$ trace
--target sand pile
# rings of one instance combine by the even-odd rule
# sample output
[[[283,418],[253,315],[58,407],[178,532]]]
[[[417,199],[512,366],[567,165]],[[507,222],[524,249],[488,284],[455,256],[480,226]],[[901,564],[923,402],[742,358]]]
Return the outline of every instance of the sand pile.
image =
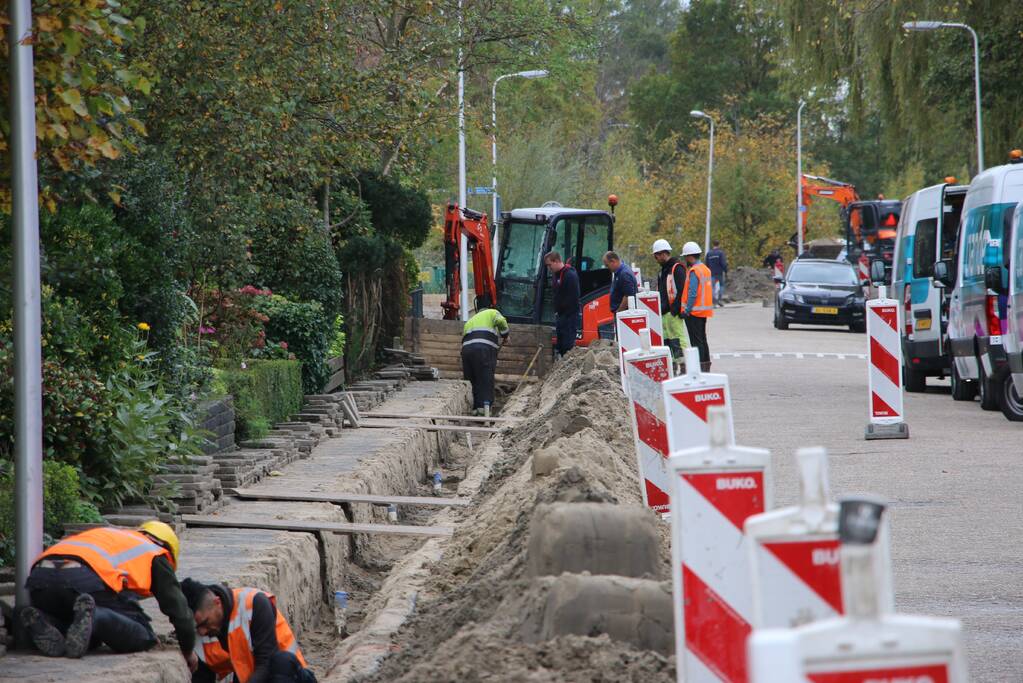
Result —
[[[771,272],[764,268],[755,268],[747,266],[739,266],[729,270],[725,283],[725,293],[723,298],[724,302],[737,302],[760,301],[773,298],[776,285],[773,281]]]
[[[419,597],[416,613],[396,636],[394,651],[371,681],[674,681],[674,663],[671,652],[670,551],[667,526],[642,506],[627,405],[620,386],[616,354],[609,342],[594,347],[576,350],[559,362],[542,384],[526,388],[510,401],[505,413],[527,419],[502,433],[478,457],[493,459],[489,475],[471,509],[467,510],[440,562],[432,568],[432,582]]]

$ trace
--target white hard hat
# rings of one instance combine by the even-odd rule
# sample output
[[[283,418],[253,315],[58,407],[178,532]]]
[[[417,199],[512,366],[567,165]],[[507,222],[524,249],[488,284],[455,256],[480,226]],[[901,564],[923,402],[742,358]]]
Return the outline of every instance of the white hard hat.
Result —
[[[701,247],[695,242],[690,241],[685,243],[682,250],[681,254],[684,256],[691,255],[698,255],[702,253]]]
[[[664,239],[658,239],[653,243],[652,252],[654,254],[664,251],[671,252],[671,247],[668,241]]]

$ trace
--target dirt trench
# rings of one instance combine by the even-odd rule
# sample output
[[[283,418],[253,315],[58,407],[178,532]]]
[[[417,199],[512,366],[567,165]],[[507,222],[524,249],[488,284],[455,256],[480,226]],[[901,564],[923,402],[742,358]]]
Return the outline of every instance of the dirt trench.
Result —
[[[616,355],[608,342],[586,349],[577,349],[557,364],[542,384],[526,386],[510,397],[501,415],[524,418],[470,451],[462,444],[451,445],[448,472],[459,494],[473,497],[471,508],[431,513],[424,523],[457,525],[453,538],[416,551],[415,567],[399,566],[376,596],[364,622],[375,634],[357,634],[339,645],[327,682],[444,681],[674,681],[670,577],[670,546],[668,526],[643,506],[626,400],[620,388]]]

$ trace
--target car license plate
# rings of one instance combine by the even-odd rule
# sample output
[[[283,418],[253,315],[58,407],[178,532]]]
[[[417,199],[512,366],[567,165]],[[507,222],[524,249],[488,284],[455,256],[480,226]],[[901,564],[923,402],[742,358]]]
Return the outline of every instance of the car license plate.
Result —
[[[923,331],[924,330],[931,330],[931,322],[932,322],[930,318],[923,318],[914,321],[914,329]]]
[[[830,307],[814,306],[812,309],[812,313],[819,314],[838,315],[838,307]]]

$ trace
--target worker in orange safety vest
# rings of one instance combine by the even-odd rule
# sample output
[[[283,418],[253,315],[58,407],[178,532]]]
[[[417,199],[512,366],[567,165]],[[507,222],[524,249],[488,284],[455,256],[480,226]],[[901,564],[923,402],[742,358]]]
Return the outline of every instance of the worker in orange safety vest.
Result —
[[[702,372],[708,372],[712,366],[707,337],[707,319],[713,316],[713,294],[712,275],[710,269],[699,260],[703,249],[696,243],[691,241],[683,245],[682,254],[687,266],[686,282],[682,294],[682,312],[691,345],[699,350],[701,368]]]
[[[192,676],[193,683],[213,683],[233,674],[236,683],[316,683],[315,675],[308,668],[293,632],[277,605],[273,594],[253,588],[229,588],[220,584],[207,585],[192,579],[182,581],[182,588],[193,611],[199,639],[194,648],[200,663]]]
[[[135,529],[112,527],[95,527],[67,537],[48,548],[37,558],[26,582],[32,606],[22,609],[18,621],[34,645],[47,656],[81,657],[91,648],[104,644],[117,653],[139,652],[153,647],[157,640],[149,618],[139,604],[139,599],[154,596],[162,612],[170,619],[183,655],[190,666],[195,664],[193,650],[196,637],[193,618],[175,575],[179,552],[179,541],[173,529],[162,521],[150,520]]]

